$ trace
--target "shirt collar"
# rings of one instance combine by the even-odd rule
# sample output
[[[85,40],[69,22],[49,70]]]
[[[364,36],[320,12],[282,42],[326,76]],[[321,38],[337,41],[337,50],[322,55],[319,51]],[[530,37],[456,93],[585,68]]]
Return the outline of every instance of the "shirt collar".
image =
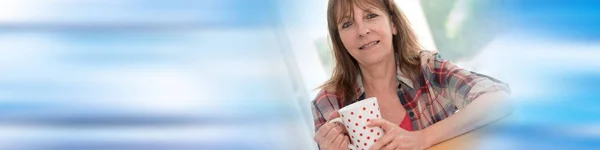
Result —
[[[413,83],[403,71],[398,67],[396,67],[396,75],[398,83],[399,85],[401,82],[403,83],[413,89],[414,89],[413,84]],[[358,99],[361,95],[365,93],[365,90],[362,81],[362,76],[360,72],[357,77],[356,86],[356,90],[354,90],[358,93],[356,93],[354,99]],[[398,63],[397,66],[399,66]]]

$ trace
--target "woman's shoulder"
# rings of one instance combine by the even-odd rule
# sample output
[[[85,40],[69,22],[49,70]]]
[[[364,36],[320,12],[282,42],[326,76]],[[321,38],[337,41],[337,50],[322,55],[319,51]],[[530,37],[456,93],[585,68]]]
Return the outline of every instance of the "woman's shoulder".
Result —
[[[419,54],[421,62],[426,62],[433,61],[437,59],[440,59],[441,57],[437,51],[431,50],[422,50],[418,52],[420,53]]]
[[[447,60],[443,59],[440,54],[436,51],[432,50],[422,50],[419,52],[420,58],[420,66],[422,70],[425,69],[431,69],[438,68],[445,62],[447,62]]]
[[[341,104],[338,92],[335,92],[334,88],[322,87],[321,87],[319,92],[316,97],[312,100],[311,107],[312,113],[314,120],[315,129],[317,129],[321,127],[327,120],[332,113],[335,112],[341,108],[342,107],[338,104]]]
[[[319,91],[315,98],[312,101],[313,105],[317,105],[322,104],[338,106],[336,105],[339,104],[340,96],[341,98],[341,93],[337,92],[336,91],[334,87],[322,87]]]
[[[340,93],[336,92],[335,88],[330,86],[328,87],[324,87],[320,88],[319,92],[313,100],[313,101],[317,102],[324,99],[330,99],[332,98],[339,99]]]

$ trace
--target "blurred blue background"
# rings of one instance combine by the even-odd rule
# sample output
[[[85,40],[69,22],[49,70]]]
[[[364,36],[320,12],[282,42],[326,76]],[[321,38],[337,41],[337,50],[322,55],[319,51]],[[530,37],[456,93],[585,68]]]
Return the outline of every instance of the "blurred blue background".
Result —
[[[309,111],[293,101],[309,99],[300,89],[302,83],[293,83],[291,64],[286,55],[285,33],[277,29],[282,27],[279,14],[281,2],[270,0],[247,1],[233,0],[131,0],[117,1],[95,0],[76,1],[66,0],[46,1],[0,1],[0,150],[80,150],[101,149],[106,150],[195,149],[286,149],[291,145],[303,150],[312,148],[309,122],[300,119]]]
[[[170,150],[201,149],[214,150],[237,149],[314,149],[312,120],[309,103],[316,94],[315,88],[327,79],[331,66],[327,43],[326,12],[326,1],[319,0],[289,1],[263,0],[248,1],[238,0],[126,0],[118,1],[96,0],[58,0],[48,1],[32,0],[14,1],[2,0],[0,4],[0,150],[116,150]],[[425,46],[436,50],[460,66],[496,77],[511,84],[512,98],[517,107],[507,124],[500,124],[476,149],[594,149],[600,145],[600,95],[596,90],[600,82],[600,13],[600,2],[592,0],[553,0],[495,0],[483,1],[461,0],[444,1],[428,0],[395,0],[412,21],[422,42],[435,44]]]

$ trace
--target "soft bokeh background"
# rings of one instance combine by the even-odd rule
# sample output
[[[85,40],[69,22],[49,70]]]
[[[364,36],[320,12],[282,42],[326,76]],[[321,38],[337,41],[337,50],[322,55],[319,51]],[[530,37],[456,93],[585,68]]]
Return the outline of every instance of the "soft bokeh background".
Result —
[[[197,149],[217,150],[236,149],[315,149],[309,103],[317,92],[315,88],[328,78],[333,64],[327,41],[326,16],[326,0],[293,0],[287,1],[265,0],[124,0],[117,1],[99,0],[1,0],[0,5],[0,149],[7,150],[174,150]],[[489,135],[482,138],[476,149],[593,149],[600,146],[600,97],[597,91],[600,79],[600,2],[594,0],[395,0],[408,16],[424,48],[438,51],[446,58],[466,68],[490,75],[509,83],[513,91],[512,98],[517,107],[510,120],[494,129]]]

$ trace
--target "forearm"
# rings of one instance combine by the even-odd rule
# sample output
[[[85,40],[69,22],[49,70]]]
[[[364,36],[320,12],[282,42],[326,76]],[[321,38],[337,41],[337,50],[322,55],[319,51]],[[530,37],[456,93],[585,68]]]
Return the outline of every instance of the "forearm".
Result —
[[[457,113],[424,129],[422,131],[425,139],[424,144],[425,147],[429,147],[443,141],[447,140],[478,128],[501,118],[511,113],[513,108],[511,103],[508,99],[508,94],[502,90],[497,92],[487,93],[480,96]]]

